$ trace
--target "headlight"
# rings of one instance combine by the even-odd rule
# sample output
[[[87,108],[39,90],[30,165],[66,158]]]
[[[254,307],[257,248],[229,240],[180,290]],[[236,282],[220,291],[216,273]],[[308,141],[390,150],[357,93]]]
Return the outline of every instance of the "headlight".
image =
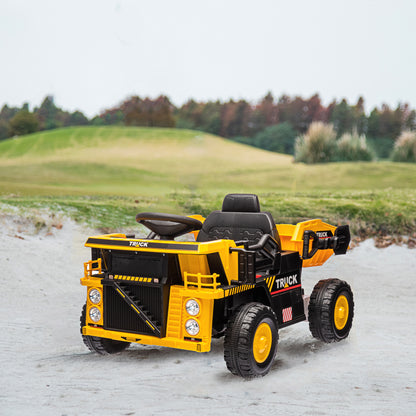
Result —
[[[89,293],[89,297],[90,301],[94,304],[99,304],[101,301],[101,295],[100,291],[96,289],[91,289]]]
[[[101,314],[99,309],[95,307],[92,307],[89,311],[89,315],[91,320],[94,322],[99,322],[101,318]]]
[[[197,321],[193,319],[188,319],[185,324],[185,328],[188,334],[192,336],[194,336],[198,334],[200,330],[200,329],[199,325]]]
[[[192,299],[191,299],[186,302],[185,307],[187,313],[192,316],[196,316],[198,315],[200,311],[200,306],[199,304],[196,300]]]

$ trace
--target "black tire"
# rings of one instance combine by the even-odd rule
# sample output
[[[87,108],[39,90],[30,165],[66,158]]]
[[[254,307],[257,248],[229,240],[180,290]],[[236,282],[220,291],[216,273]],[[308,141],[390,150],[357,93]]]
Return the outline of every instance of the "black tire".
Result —
[[[224,357],[227,367],[231,373],[247,378],[260,377],[268,373],[273,363],[276,354],[278,341],[278,327],[276,315],[270,307],[260,303],[250,303],[243,306],[233,315],[228,323],[225,334],[224,347]]]
[[[338,342],[348,337],[352,324],[354,313],[354,307],[353,294],[350,286],[344,281],[337,279],[320,280],[315,286],[310,297],[308,312],[309,327],[313,337],[321,340],[327,343]]]
[[[117,341],[105,338],[91,336],[87,336],[82,334],[82,327],[85,326],[86,318],[86,305],[84,305],[82,311],[80,318],[80,329],[83,341],[86,346],[90,351],[95,352],[102,355],[113,354],[120,352],[126,349],[130,344],[129,342]]]

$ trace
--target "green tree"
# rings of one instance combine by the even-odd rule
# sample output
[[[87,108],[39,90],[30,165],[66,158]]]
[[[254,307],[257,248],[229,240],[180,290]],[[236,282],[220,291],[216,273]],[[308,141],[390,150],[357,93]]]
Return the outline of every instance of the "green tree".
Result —
[[[294,151],[294,144],[297,133],[293,128],[289,122],[285,122],[267,127],[256,135],[253,140],[253,144],[257,147],[268,150],[280,153],[291,154],[293,155]]]
[[[90,124],[88,119],[83,113],[79,111],[75,111],[69,115],[69,125],[72,126],[81,126]]]
[[[7,104],[3,106],[0,112],[0,120],[2,120],[8,123],[10,122],[10,120],[21,110],[18,108],[10,108]]]
[[[39,121],[39,130],[48,130],[63,126],[58,122],[58,115],[59,109],[55,105],[53,96],[47,96],[43,101],[40,107],[35,109],[35,113]]]
[[[18,135],[18,136],[32,133],[38,130],[39,124],[38,120],[34,114],[25,109],[20,111],[11,119],[10,124],[10,136]]]
[[[91,125],[96,126],[101,126],[105,125],[105,123],[104,119],[100,116],[96,116],[90,121]]]
[[[359,135],[364,134],[367,132],[367,118],[365,114],[364,103],[364,98],[360,96],[356,104],[352,109],[353,110],[354,126],[353,130],[355,130]]]
[[[189,129],[196,129],[200,126],[201,122],[202,105],[198,103],[192,99],[190,99],[178,109],[176,109],[175,113],[176,121],[176,125],[178,128]]]
[[[7,121],[3,120],[0,119],[0,140],[3,140],[9,137],[9,124]]]
[[[380,113],[378,109],[374,108],[371,112],[368,118],[367,125],[368,123],[367,132],[368,136],[374,138],[379,137],[380,135]]]
[[[340,103],[336,104],[332,112],[330,120],[334,127],[336,131],[338,136],[340,136],[344,133],[353,131],[354,125],[354,113],[352,109],[344,98]]]
[[[219,134],[221,127],[221,111],[222,105],[218,100],[215,102],[210,101],[202,106],[202,110],[200,114],[200,126],[197,128],[203,131],[214,134]]]

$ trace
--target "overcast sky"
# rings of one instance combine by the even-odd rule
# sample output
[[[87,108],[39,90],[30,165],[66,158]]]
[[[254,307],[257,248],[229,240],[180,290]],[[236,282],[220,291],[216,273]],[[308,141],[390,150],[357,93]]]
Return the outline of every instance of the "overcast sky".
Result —
[[[176,106],[191,98],[199,100],[241,98],[256,102],[270,90],[276,98],[284,94],[308,97],[318,92],[326,105],[333,99],[347,98],[353,104],[361,94],[365,97],[367,111],[385,102],[394,107],[400,102],[407,102],[416,109],[416,1],[412,0],[314,0],[211,0],[207,1],[189,0],[0,0],[0,105],[19,106],[28,101],[32,108],[38,106],[46,95],[53,95],[57,105],[68,111],[80,110],[90,117],[109,107],[116,105],[131,95],[155,97],[165,93]]]

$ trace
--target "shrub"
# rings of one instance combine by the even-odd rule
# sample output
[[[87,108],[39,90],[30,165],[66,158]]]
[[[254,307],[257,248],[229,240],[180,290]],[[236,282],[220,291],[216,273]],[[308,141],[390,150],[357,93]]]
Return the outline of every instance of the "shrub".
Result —
[[[397,139],[394,146],[392,154],[392,160],[398,162],[411,162],[416,163],[416,131],[403,131]]]
[[[253,141],[255,146],[264,149],[280,153],[293,154],[294,148],[294,144],[296,133],[292,126],[289,122],[285,122],[278,124],[269,126],[260,132],[256,134]]]
[[[295,143],[295,162],[304,162],[309,164],[316,163],[323,163],[330,162],[335,160],[337,147],[336,140],[336,133],[332,125],[333,124],[326,124],[322,122],[312,122],[306,134],[298,137]]]
[[[393,138],[389,137],[373,137],[367,136],[367,144],[375,151],[377,158],[382,159],[388,159],[391,155],[394,146],[394,142]]]
[[[359,136],[357,132],[353,133],[344,133],[337,143],[337,160],[342,161],[370,161],[375,159],[375,154],[372,149],[370,149],[367,143],[365,135],[360,135]]]

